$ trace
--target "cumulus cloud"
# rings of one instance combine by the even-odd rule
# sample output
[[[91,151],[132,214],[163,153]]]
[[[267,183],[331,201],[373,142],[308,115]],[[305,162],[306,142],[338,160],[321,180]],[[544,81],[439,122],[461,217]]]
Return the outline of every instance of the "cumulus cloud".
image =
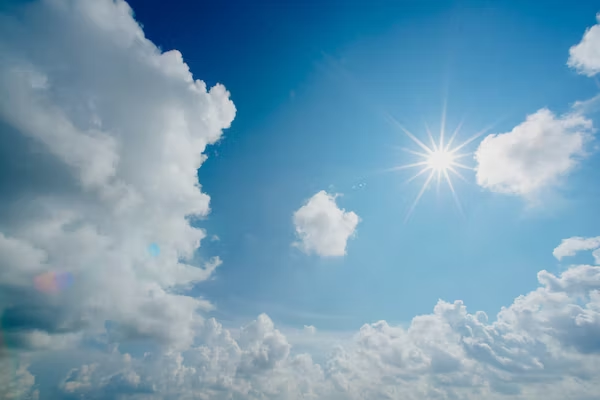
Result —
[[[571,47],[569,53],[568,65],[576,70],[580,73],[590,77],[594,76],[600,72],[600,24],[596,24],[586,30],[580,43]],[[600,13],[596,17],[598,22],[600,23]]]
[[[600,266],[579,265],[571,267],[559,275],[544,271],[538,273],[539,287],[528,294],[517,297],[511,305],[501,309],[492,323],[484,312],[469,313],[463,301],[446,302],[440,300],[430,314],[416,316],[407,326],[395,326],[383,321],[363,325],[350,342],[331,348],[323,362],[315,362],[311,356],[294,352],[284,336],[266,315],[262,315],[234,335],[213,319],[205,321],[199,329],[199,343],[182,352],[156,355],[148,354],[140,358],[123,357],[117,354],[100,365],[85,364],[68,373],[62,385],[63,391],[80,395],[103,393],[109,398],[143,391],[154,398],[199,398],[223,399],[232,398],[265,399],[423,399],[502,399],[509,398],[561,400],[567,398],[581,400],[594,398],[600,387],[600,339]],[[114,380],[120,384],[107,387]]]
[[[299,239],[295,244],[308,253],[314,253],[320,256],[342,256],[346,254],[347,241],[354,233],[359,221],[358,215],[351,211],[347,212],[343,209],[338,208],[336,201],[336,195],[331,195],[324,191],[320,191],[313,196],[299,209],[294,214],[293,219],[297,235]]]
[[[36,388],[35,383],[35,378],[28,369],[28,364],[20,361],[11,359],[0,353],[0,398],[7,400],[37,400],[39,397],[39,392]]]
[[[170,399],[191,398],[209,399],[220,398],[269,398],[280,395],[298,396],[303,394],[312,397],[315,383],[322,379],[323,370],[307,355],[291,355],[288,341],[275,327],[269,317],[263,314],[240,330],[238,336],[234,338],[230,332],[213,319],[206,320],[198,331],[200,344],[181,352],[155,354],[147,353],[141,358],[125,358],[118,354],[105,357],[103,363],[85,364],[70,371],[61,384],[62,392],[71,395],[99,398],[114,398],[120,395],[132,395],[144,393],[150,398]],[[118,386],[109,384],[115,381],[122,383]]]
[[[481,186],[495,192],[522,196],[532,198],[542,190],[554,186],[576,166],[580,158],[584,156],[584,146],[593,133],[592,121],[577,113],[557,116],[547,109],[542,109],[527,117],[525,121],[506,133],[488,135],[481,143],[475,153],[477,176],[477,183]]]
[[[114,337],[123,340],[138,338],[152,339],[172,349],[189,347],[201,320],[197,312],[211,306],[204,300],[186,295],[185,288],[208,278],[221,261],[216,259],[203,266],[189,262],[206,234],[195,222],[209,212],[209,196],[202,192],[197,176],[206,146],[217,141],[234,118],[235,108],[222,84],[208,89],[203,81],[195,80],[177,50],[163,52],[147,39],[123,0],[43,0],[18,6],[15,15],[0,15],[0,137],[0,147],[11,149],[2,160],[3,179],[12,180],[0,196],[0,312],[5,341],[13,347],[34,348],[68,346],[86,335],[104,331],[105,320],[112,323]],[[34,278],[42,274],[70,274],[72,283],[53,294],[35,289]],[[147,251],[150,243],[160,247],[160,253]]]
[[[597,250],[600,248],[600,237],[585,238],[583,237],[570,237],[572,238],[563,239],[560,245],[555,248],[553,252],[554,257],[560,260],[564,257],[574,256],[577,253],[583,251],[596,250],[593,254],[596,264],[600,264],[600,251]]]

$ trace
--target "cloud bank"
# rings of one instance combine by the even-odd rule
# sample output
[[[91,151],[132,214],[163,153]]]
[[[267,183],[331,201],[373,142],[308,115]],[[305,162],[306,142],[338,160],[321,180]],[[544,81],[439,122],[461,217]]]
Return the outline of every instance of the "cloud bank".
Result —
[[[509,398],[561,400],[567,398],[580,400],[594,398],[600,385],[597,372],[600,364],[600,266],[577,265],[558,275],[545,271],[538,272],[539,288],[514,300],[513,304],[501,310],[492,322],[484,312],[469,313],[464,303],[439,301],[431,314],[416,316],[406,327],[395,326],[383,321],[363,325],[350,342],[331,348],[324,362],[315,362],[309,354],[297,353],[285,337],[264,314],[234,334],[212,319],[203,322],[198,331],[198,342],[185,351],[146,355],[136,358],[116,352],[98,356],[95,363],[78,366],[66,373],[60,385],[62,395],[89,398],[109,398],[188,399],[384,399],[505,399]],[[317,331],[305,334],[319,336]]]
[[[354,233],[359,221],[358,215],[351,211],[347,212],[343,209],[338,208],[335,195],[331,195],[324,191],[320,191],[313,196],[299,209],[292,215],[297,235],[299,239],[295,244],[308,254],[313,253],[323,257],[332,256],[342,256],[346,254],[347,241]]]

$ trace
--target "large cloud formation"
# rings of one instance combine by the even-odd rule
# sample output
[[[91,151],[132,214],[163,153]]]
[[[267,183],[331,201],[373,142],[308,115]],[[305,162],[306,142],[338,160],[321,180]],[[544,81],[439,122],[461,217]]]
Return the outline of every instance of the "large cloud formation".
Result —
[[[185,289],[195,282],[207,279],[219,262],[215,260],[202,267],[188,263],[206,233],[194,226],[194,220],[209,213],[209,197],[202,192],[196,176],[206,146],[217,141],[233,119],[236,111],[225,88],[219,84],[208,90],[202,81],[194,80],[179,51],[161,52],[144,34],[124,0],[44,0],[19,6],[13,16],[3,15],[0,20],[0,147],[11,148],[3,155],[3,178],[11,190],[2,190],[0,224],[0,311],[4,340],[13,347],[32,348],[66,346],[88,334],[104,330],[105,321],[112,321],[114,338],[151,338],[170,348],[185,348],[192,342],[199,319],[197,311],[211,306],[207,301],[185,295]],[[71,277],[72,285],[57,293],[46,293],[33,287],[34,279],[39,275]],[[161,253],[147,251],[151,242]]]
[[[417,316],[405,327],[391,325],[384,321],[363,325],[350,342],[331,349],[324,362],[316,363],[310,355],[295,352],[286,338],[264,314],[234,335],[213,319],[205,321],[198,330],[197,343],[184,351],[146,355],[138,358],[117,352],[100,354],[94,363],[79,366],[66,373],[59,385],[64,398],[110,399],[115,397],[158,399],[421,399],[538,399],[561,400],[565,398],[581,400],[595,398],[600,386],[600,266],[577,265],[558,275],[545,271],[538,272],[539,288],[514,300],[513,304],[501,310],[492,322],[484,312],[469,313],[461,300],[450,303],[440,300],[431,314]]]
[[[359,221],[358,215],[351,211],[347,212],[336,205],[336,196],[321,190],[314,195],[299,209],[294,213],[293,218],[297,235],[300,240],[295,244],[308,253],[314,253],[320,256],[342,256],[346,254],[347,241],[354,233]]]

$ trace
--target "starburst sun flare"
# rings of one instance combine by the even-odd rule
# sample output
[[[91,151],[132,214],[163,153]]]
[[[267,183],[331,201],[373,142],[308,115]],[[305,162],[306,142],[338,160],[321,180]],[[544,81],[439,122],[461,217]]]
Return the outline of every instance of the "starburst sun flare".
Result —
[[[427,174],[426,180],[410,208],[407,214],[406,219],[408,219],[416,207],[423,194],[433,180],[436,179],[438,187],[442,179],[445,180],[452,193],[454,199],[459,211],[463,212],[451,178],[452,175],[466,181],[458,169],[474,170],[472,168],[457,161],[473,153],[458,153],[464,147],[485,132],[485,130],[478,133],[460,144],[453,147],[453,142],[461,127],[462,123],[458,125],[449,140],[445,144],[444,137],[445,113],[442,116],[442,123],[438,142],[435,141],[428,127],[426,126],[427,134],[432,144],[428,146],[405,128],[397,121],[388,115],[388,118],[394,125],[402,130],[413,142],[419,146],[422,151],[417,151],[410,149],[402,148],[402,150],[417,156],[421,159],[420,161],[395,167],[391,170],[400,170],[421,167],[421,169],[406,182],[409,182],[423,175]]]

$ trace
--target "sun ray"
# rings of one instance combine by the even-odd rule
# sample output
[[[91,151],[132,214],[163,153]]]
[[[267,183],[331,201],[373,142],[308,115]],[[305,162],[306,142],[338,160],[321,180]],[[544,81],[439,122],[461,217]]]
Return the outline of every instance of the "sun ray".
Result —
[[[475,153],[471,152],[469,153],[463,153],[456,155],[452,154],[453,160],[455,160],[460,159],[474,154]]]
[[[403,151],[419,156],[425,158],[429,157],[429,154],[428,154],[421,152],[416,151],[406,148],[402,148]]]
[[[395,119],[390,115],[386,113],[386,118],[395,126],[402,130],[406,135],[418,145],[429,154],[433,151],[423,143],[403,126]]]
[[[419,193],[415,199],[405,218],[405,222],[406,222],[416,207],[425,190],[426,190],[435,172],[436,171],[432,169],[427,179],[423,185]]]
[[[450,151],[451,146],[453,142],[460,130],[464,122],[464,118],[463,118],[458,125],[451,136],[447,144],[446,145],[445,151]]]
[[[474,170],[474,168],[470,167],[460,163],[454,162],[453,161],[450,165],[454,167],[456,167],[468,170]]]
[[[448,99],[444,98],[442,110],[441,122],[440,133],[440,140],[439,147],[440,149],[444,149],[444,140],[445,130],[446,118],[447,104],[447,100]]]
[[[429,128],[428,124],[426,122],[424,123],[427,134],[430,140],[432,146],[431,148],[434,152],[438,150],[437,146],[434,139],[430,129]]]
[[[407,180],[405,183],[408,183],[412,181],[418,177],[422,175],[426,172],[430,170],[431,169],[427,167],[425,168],[424,168],[420,171]]]
[[[447,168],[449,169],[448,170],[455,174],[459,179],[463,180],[463,181],[468,183],[467,179],[458,171],[451,166]]]
[[[461,149],[470,143],[490,130],[494,125],[495,124],[491,124],[485,128],[469,138],[462,143],[451,150],[449,150],[453,153],[454,153]]]
[[[447,182],[450,188],[454,199],[461,215],[463,214],[462,206],[461,205],[457,195],[447,171],[448,170],[444,170],[444,174]]]
[[[420,161],[422,162],[417,162],[394,167],[388,169],[385,171],[390,172],[397,171],[410,168],[427,165],[429,163],[426,161]]]

